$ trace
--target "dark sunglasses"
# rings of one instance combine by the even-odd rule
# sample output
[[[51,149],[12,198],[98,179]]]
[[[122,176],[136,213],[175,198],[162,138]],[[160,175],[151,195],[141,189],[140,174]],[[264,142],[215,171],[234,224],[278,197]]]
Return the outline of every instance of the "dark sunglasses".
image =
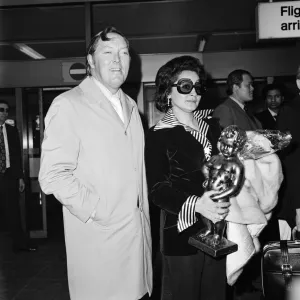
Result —
[[[4,112],[8,113],[9,111],[9,109],[7,108],[0,108],[0,112]]]
[[[194,85],[191,79],[183,78],[178,81],[178,82],[173,84],[172,87],[177,87],[177,91],[181,94],[188,94],[195,88],[197,95],[202,95],[205,93],[206,89],[206,87],[202,84],[200,82],[196,82]]]

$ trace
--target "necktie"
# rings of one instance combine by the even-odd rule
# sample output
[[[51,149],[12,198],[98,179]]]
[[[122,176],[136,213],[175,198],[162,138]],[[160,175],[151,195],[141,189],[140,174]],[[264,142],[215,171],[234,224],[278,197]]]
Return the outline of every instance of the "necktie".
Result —
[[[4,173],[6,169],[6,154],[4,140],[3,130],[3,126],[1,124],[0,129],[0,173]]]
[[[111,102],[114,108],[118,114],[120,118],[123,122],[124,124],[124,119],[123,112],[120,99],[116,96],[113,95],[111,98]]]
[[[277,121],[277,115],[273,115],[274,120]]]

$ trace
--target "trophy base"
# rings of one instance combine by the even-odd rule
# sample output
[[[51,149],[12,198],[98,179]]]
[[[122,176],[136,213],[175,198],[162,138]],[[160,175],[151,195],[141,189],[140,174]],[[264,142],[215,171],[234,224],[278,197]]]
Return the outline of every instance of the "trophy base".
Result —
[[[238,245],[230,241],[223,237],[219,244],[217,245],[212,245],[212,244],[208,242],[212,236],[211,235],[206,237],[201,237],[197,234],[189,238],[189,244],[197,248],[213,257],[218,257],[230,254],[231,253],[236,252],[238,249]]]

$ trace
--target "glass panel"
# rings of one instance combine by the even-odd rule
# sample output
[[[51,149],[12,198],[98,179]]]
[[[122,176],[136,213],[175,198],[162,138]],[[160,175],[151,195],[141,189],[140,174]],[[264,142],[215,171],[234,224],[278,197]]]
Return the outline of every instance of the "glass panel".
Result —
[[[40,147],[39,124],[39,90],[35,88],[33,89],[26,89],[23,94],[24,122],[25,131],[27,134],[27,138],[26,142],[28,157],[25,166],[25,173],[27,176],[29,184],[26,189],[27,217],[27,229],[30,231],[43,231],[43,222],[42,199],[38,180],[38,176],[40,161]]]
[[[164,113],[160,112],[155,106],[154,98],[155,90],[155,85],[153,84],[148,84],[144,85],[144,101],[145,113],[148,121],[149,127],[149,128],[155,125],[164,115]]]
[[[9,114],[6,123],[7,123],[14,126],[16,125],[16,107],[15,90],[13,89],[0,89],[0,99],[7,102],[9,104],[10,108]],[[8,226],[5,221],[6,219],[4,215],[4,211],[5,210],[1,209],[4,206],[0,205],[0,231],[7,231],[9,227]]]

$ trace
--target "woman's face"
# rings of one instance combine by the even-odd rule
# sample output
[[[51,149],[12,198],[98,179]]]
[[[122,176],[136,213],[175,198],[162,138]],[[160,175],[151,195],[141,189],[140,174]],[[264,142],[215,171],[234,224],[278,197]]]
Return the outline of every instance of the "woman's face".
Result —
[[[201,97],[201,96],[196,94],[195,88],[192,89],[190,93],[186,94],[183,94],[179,93],[176,86],[173,86],[170,94],[173,111],[176,110],[180,110],[186,112],[192,112],[198,107]],[[199,76],[193,71],[183,71],[178,77],[174,84],[175,84],[181,79],[190,79],[193,83],[194,84],[199,81]]]

